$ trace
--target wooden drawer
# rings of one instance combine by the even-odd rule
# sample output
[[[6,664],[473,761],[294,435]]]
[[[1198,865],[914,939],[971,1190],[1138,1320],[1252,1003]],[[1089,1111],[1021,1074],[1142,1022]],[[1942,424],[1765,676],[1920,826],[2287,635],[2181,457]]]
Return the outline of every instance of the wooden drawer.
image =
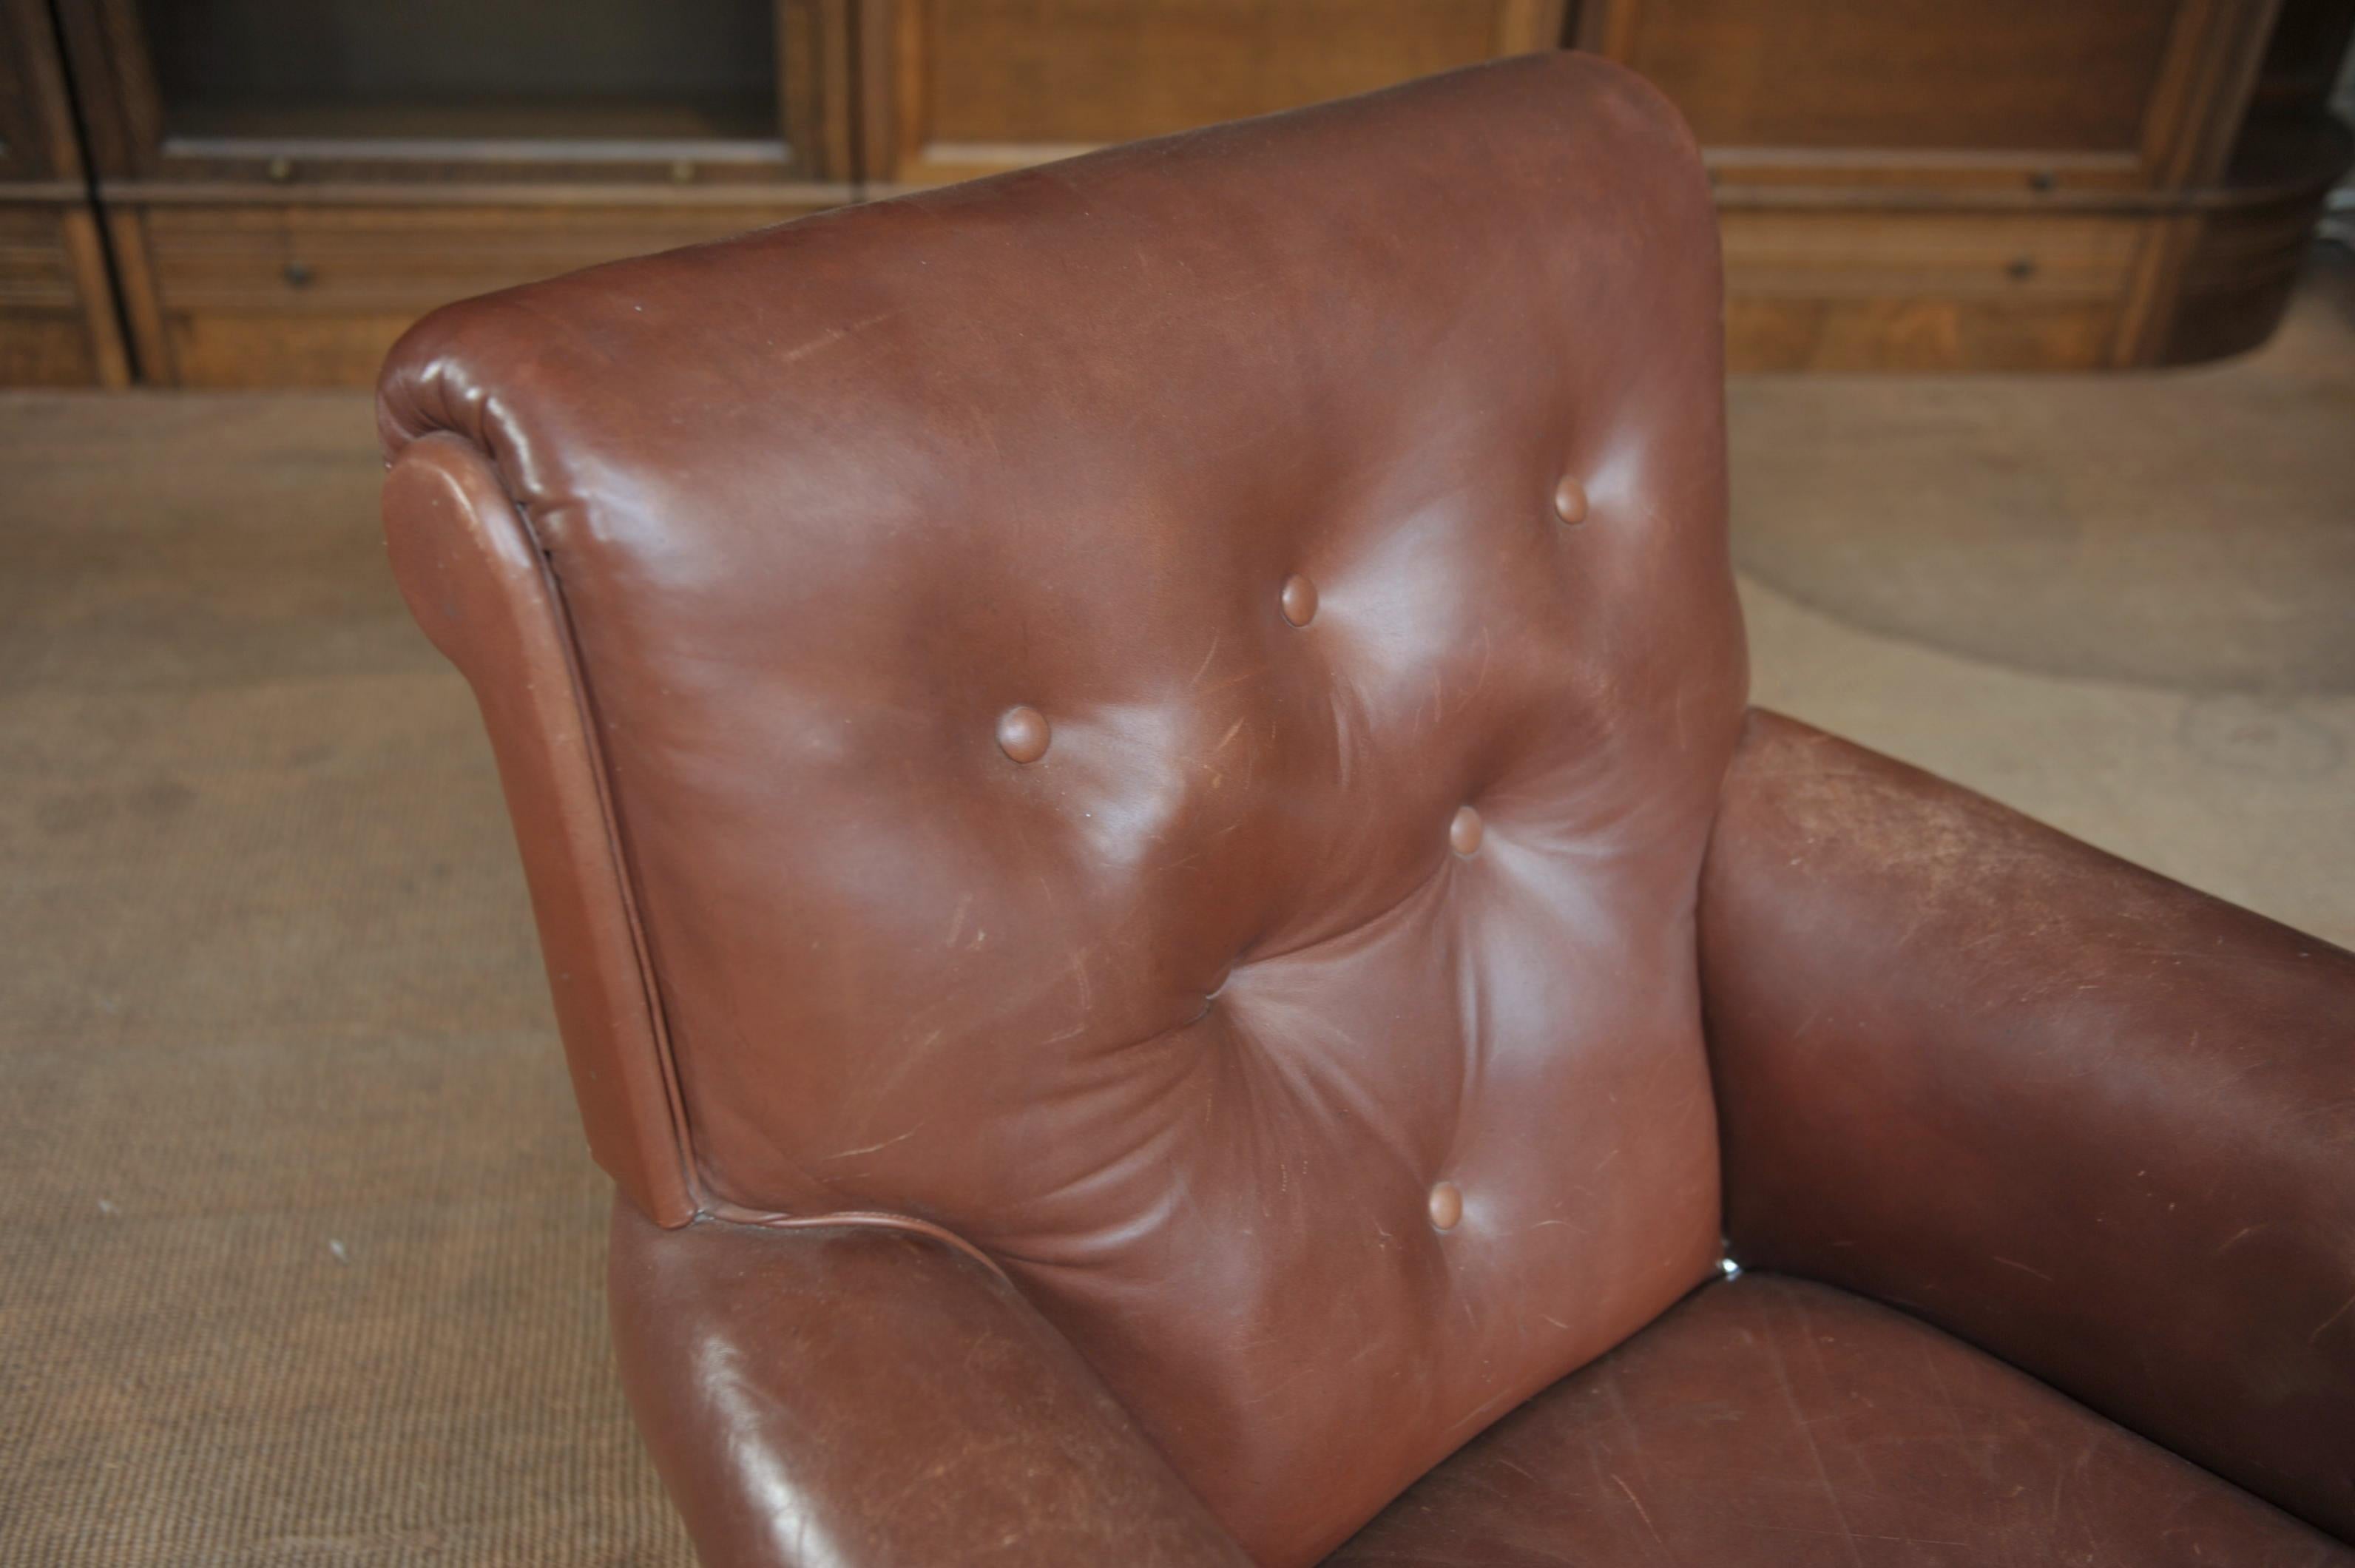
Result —
[[[1729,363],[1733,369],[1929,370],[2096,368],[2114,363],[2139,258],[2155,228],[2152,219],[2132,216],[1978,212],[1934,213],[1772,209],[1722,212],[1721,219],[1727,272]]]
[[[87,206],[50,202],[16,204],[0,199],[0,386],[126,386],[129,373],[95,219]]]
[[[116,250],[146,379],[159,383],[211,387],[370,385],[386,351],[410,322],[442,303],[620,258],[718,238],[815,211],[816,204],[796,201],[719,205],[518,206],[281,204],[241,206],[155,204],[123,210],[115,218]]]

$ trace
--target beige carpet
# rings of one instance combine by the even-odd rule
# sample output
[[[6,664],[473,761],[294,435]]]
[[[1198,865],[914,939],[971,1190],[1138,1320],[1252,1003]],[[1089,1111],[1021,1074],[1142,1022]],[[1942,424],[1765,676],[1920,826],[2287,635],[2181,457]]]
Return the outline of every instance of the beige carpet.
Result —
[[[608,1372],[600,1285],[604,1184],[581,1152],[496,784],[465,691],[410,629],[382,570],[366,400],[352,396],[0,398],[0,1564],[671,1564],[686,1558]],[[2350,421],[2325,440],[2307,400],[2345,404],[2355,371],[2325,312],[2277,355],[2190,378],[2056,382],[1752,381],[1735,389],[1738,514],[1760,698],[1965,778],[2089,837],[2343,942],[2355,941],[2355,815],[2346,778],[2355,713],[2345,676]],[[2219,592],[2220,558],[2196,518],[2228,507],[2262,567],[2258,601]],[[2172,432],[2166,463],[2085,481],[2072,453],[2116,452],[2154,418]],[[1900,452],[1944,475],[1932,490],[2003,497],[2001,526],[1958,532],[1966,512],[1889,466]],[[2081,442],[2038,437],[2064,393]],[[2277,424],[2285,433],[2261,451],[2231,432]],[[2308,355],[2297,397],[2278,358]]]
[[[7,399],[0,412],[0,1564],[655,1564],[687,1561],[614,1388],[602,1343],[602,1179],[581,1154],[496,782],[466,691],[414,632],[389,581],[373,518],[378,472],[362,398]]]
[[[1748,575],[1797,602],[1860,628],[2006,667],[2209,692],[2355,694],[2355,261],[2336,250],[2320,253],[2284,330],[2259,355],[2223,366],[2137,377],[1804,378],[1751,378],[1735,389],[1738,560]]]

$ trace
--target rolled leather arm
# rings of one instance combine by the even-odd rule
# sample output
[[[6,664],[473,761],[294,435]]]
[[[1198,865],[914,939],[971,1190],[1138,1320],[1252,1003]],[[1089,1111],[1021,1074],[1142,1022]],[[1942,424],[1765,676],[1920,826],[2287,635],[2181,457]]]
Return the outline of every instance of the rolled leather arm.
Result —
[[[1722,1128],[1726,1227],[1737,1261],[1836,1284],[1914,1311],[2342,1537],[2355,1539],[2355,955],[2123,862],[1936,778],[1778,716],[1753,711],[1730,773],[1702,879],[1699,930],[1707,1028]]]
[[[993,1563],[1244,1567],[1245,1558],[1060,1336],[996,1273],[943,1241],[907,1231],[858,1226],[781,1230],[705,1220],[666,1232],[621,1200],[613,1219],[608,1288],[623,1382],[655,1460],[708,1568]]]

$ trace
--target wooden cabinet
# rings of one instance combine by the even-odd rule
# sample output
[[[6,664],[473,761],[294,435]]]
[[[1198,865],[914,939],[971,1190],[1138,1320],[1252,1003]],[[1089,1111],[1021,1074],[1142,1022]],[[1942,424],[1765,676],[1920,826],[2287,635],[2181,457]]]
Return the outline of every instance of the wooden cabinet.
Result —
[[[2207,358],[2261,342],[2278,317],[2320,198],[2347,164],[2346,133],[2319,113],[2320,91],[2345,45],[2350,0],[1584,0],[1567,6],[1520,0],[858,0],[863,177],[878,193],[1032,164],[1093,145],[1290,106],[1563,38],[1630,64],[1678,102],[1704,146],[1724,218],[1730,361],[1740,369],[2096,368]]]
[[[130,368],[50,17],[42,0],[0,0],[0,386],[126,385]]]
[[[2164,169],[2188,155],[2200,115],[2157,108],[2156,100],[2218,90],[2245,69],[2257,37],[2210,0],[1977,0],[1966,6],[1934,0],[1589,0],[1581,14],[1578,41],[1638,69],[1675,99],[1723,175],[1753,182],[2020,187],[2030,179],[2110,187],[2158,183]]]
[[[1644,72],[1680,105],[1704,145],[1724,220],[1730,360],[1739,368],[1865,369],[2087,368],[2179,362],[2250,347],[2273,328],[2324,193],[2347,166],[2347,133],[2320,114],[2318,100],[2275,88],[2344,48],[2343,0],[1585,0],[1573,37]]]
[[[445,300],[613,257],[717,236],[840,203],[1039,163],[1086,148],[1312,102],[1504,54],[1573,43],[1629,63],[1676,100],[1701,140],[1723,217],[1730,357],[1736,368],[2094,368],[2211,358],[2263,341],[2282,311],[2321,198],[2350,155],[2324,101],[2355,22],[2355,0],[572,0],[557,8],[513,0],[0,0],[0,382],[143,380],[181,385],[364,384],[406,323]]]
[[[1345,96],[1502,55],[1555,47],[1562,37],[1563,0],[860,0],[858,14],[866,180],[880,190],[949,181],[1034,164],[1098,146]]]
[[[651,249],[719,236],[834,205],[851,197],[847,0],[571,0],[559,12],[514,0],[58,0],[126,317],[143,379],[169,386],[364,385],[407,323],[447,300]]]

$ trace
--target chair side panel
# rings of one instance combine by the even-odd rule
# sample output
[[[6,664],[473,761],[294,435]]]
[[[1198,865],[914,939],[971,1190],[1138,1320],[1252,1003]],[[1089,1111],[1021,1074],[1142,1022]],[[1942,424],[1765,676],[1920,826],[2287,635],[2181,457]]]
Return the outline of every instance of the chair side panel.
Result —
[[[666,1049],[616,856],[594,745],[572,667],[561,606],[520,516],[479,451],[453,435],[433,435],[409,445],[392,468],[383,493],[384,527],[394,575],[414,618],[472,685],[489,735],[524,867],[572,1083],[591,1154],[645,1213],[664,1225],[685,1224],[697,1209],[686,1170]]]

